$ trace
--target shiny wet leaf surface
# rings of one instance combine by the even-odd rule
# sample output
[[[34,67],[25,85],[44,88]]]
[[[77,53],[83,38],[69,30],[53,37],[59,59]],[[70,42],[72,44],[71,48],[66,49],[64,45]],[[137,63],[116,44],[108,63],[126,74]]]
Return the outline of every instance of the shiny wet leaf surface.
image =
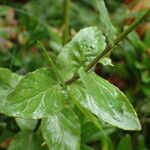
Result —
[[[78,69],[82,66],[84,66],[91,62],[96,56],[97,55],[103,51],[106,45],[105,40],[105,38],[101,31],[96,27],[88,27],[79,31],[67,45],[65,45],[63,49],[58,56],[58,57],[56,60],[57,66],[61,73],[64,80],[66,80],[73,76],[73,74],[77,72]]]
[[[104,79],[91,72],[87,73],[83,71],[80,72],[81,80],[70,86],[72,92],[84,107],[88,109],[94,114],[104,121],[108,123],[123,129],[126,130],[140,130],[141,128],[138,118],[134,109],[127,98],[125,96],[119,89]]]
[[[59,114],[49,116],[48,118],[43,118],[42,123],[42,128],[43,136],[50,150],[79,150],[80,148],[80,125],[78,117],[71,111],[73,110],[65,109],[64,111],[57,113]]]
[[[40,118],[47,115],[55,113],[62,110],[65,106],[67,102],[67,99],[62,88],[59,84],[56,76],[53,70],[48,68],[42,68],[28,74],[23,78],[22,79],[13,92],[7,98],[4,106],[0,108],[0,112],[1,112],[8,115],[16,117],[21,117],[25,118],[34,119]]]
[[[9,94],[11,93],[19,82],[21,78],[21,76],[19,76],[19,75],[12,72],[8,69],[4,68],[0,68],[0,107],[2,106],[5,101],[5,100],[8,95]]]

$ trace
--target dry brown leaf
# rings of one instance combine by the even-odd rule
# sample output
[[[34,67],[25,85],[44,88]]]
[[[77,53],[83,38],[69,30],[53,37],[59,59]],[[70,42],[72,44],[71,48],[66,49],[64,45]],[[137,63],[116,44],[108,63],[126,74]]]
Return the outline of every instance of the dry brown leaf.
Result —
[[[150,8],[150,0],[140,0],[136,5],[132,7],[131,12],[136,12],[147,9],[148,8]]]

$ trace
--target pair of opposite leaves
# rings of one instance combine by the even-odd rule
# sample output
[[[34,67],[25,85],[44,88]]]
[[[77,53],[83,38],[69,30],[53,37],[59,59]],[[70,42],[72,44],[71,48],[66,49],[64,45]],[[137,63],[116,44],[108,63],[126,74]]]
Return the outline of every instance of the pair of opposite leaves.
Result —
[[[84,69],[78,69],[85,66],[90,63],[92,59],[104,50],[106,45],[105,42],[105,38],[99,29],[95,27],[90,27],[83,29],[65,46],[56,59],[56,65],[64,81],[70,78],[79,70],[80,80],[68,86],[69,90],[80,103],[83,107],[89,110],[99,118],[108,123],[123,129],[128,130],[139,130],[141,127],[139,121],[135,112],[132,106],[128,100],[122,92],[118,88],[114,86],[104,79],[91,72],[85,72]],[[8,83],[12,89],[7,93],[9,94],[6,98],[3,98],[3,102],[1,103],[0,112],[11,116],[36,119],[44,117],[48,117],[50,115],[56,114],[68,106],[68,96],[64,89],[60,86],[57,76],[52,68],[42,68],[26,75],[20,80],[19,76],[12,74],[16,78],[11,77],[10,83]]]

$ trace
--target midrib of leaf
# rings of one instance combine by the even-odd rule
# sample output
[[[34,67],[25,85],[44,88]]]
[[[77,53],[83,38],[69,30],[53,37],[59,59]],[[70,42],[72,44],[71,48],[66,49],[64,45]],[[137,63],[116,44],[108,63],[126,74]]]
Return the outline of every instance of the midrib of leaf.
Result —
[[[29,100],[30,101],[35,98],[44,93],[45,93],[53,88],[58,86],[58,84],[54,86],[49,88],[34,96],[30,98],[20,102],[19,100],[19,102],[8,105],[6,105],[0,108],[1,109],[5,108],[6,107],[7,107],[21,103],[21,104]]]

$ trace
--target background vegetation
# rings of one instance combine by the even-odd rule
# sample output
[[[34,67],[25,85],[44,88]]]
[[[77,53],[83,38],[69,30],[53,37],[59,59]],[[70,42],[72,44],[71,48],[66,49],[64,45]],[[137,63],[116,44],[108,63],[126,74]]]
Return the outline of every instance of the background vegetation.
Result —
[[[43,66],[49,66],[43,55],[42,49],[37,40],[41,41],[54,59],[61,50],[63,45],[68,41],[82,28],[94,25],[100,27],[98,8],[94,1],[90,0],[72,0],[69,11],[70,16],[69,37],[63,37],[66,35],[63,34],[65,29],[64,24],[64,6],[63,0],[11,0],[13,1],[5,0],[0,0],[0,67],[5,67],[21,75],[25,74]],[[94,69],[97,74],[102,76],[121,89],[126,95],[134,106],[139,117],[142,126],[142,130],[137,132],[125,131],[119,129],[108,125],[105,127],[105,131],[109,136],[109,144],[111,144],[114,149],[121,150],[146,150],[150,149],[150,84],[150,21],[148,17],[140,26],[125,39],[122,42],[119,46],[112,51],[111,56],[112,62],[115,67],[111,65],[104,66],[99,62]],[[111,21],[116,28],[118,33],[124,30],[127,26],[131,24],[140,13],[148,7],[150,7],[150,0],[106,0],[106,5],[110,13]],[[20,130],[19,121],[1,114],[0,117],[0,149],[7,149],[12,140]],[[83,124],[82,138],[84,143],[87,145],[82,148],[87,150],[91,148],[98,150],[102,147],[100,142],[101,136],[100,130],[95,132],[96,129],[91,125]],[[34,123],[28,127],[30,131],[34,128]]]

